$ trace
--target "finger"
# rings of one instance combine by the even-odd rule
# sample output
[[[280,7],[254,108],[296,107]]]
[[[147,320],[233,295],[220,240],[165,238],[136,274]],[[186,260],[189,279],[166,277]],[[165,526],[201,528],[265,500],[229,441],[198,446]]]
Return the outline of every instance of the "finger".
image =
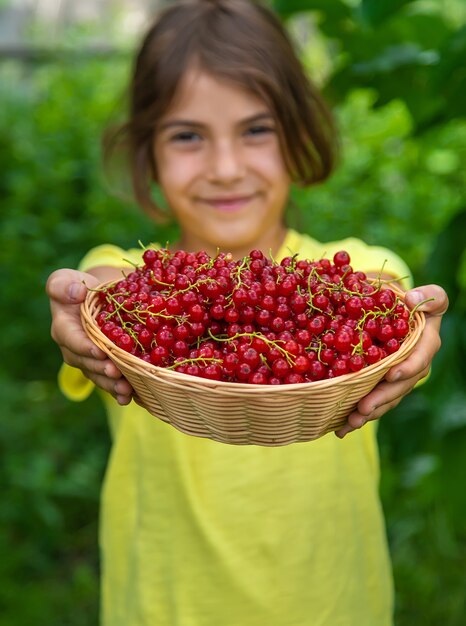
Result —
[[[349,415],[345,424],[334,433],[341,439],[350,432],[360,428],[368,421],[378,419],[384,414],[399,404],[403,397],[409,393],[417,382],[428,374],[433,357],[439,349],[441,344],[439,333],[442,316],[448,308],[448,297],[445,291],[438,285],[426,285],[407,292],[405,298],[406,303],[411,309],[415,308],[426,313],[426,325],[416,347],[409,357],[388,372],[384,381],[358,403],[357,409]]]
[[[405,360],[391,368],[386,374],[385,379],[390,382],[394,382],[403,379],[407,380],[415,376],[423,377],[427,375],[433,358],[441,346],[441,340],[439,332],[440,317],[436,317],[427,319],[422,335],[413,351]],[[418,375],[423,374],[423,376]]]
[[[409,308],[413,309],[418,306],[417,310],[425,312],[432,316],[441,316],[447,311],[449,304],[448,296],[444,289],[438,285],[426,285],[421,287],[417,287],[405,293],[405,302]]]
[[[99,281],[91,275],[73,270],[63,269],[52,273],[47,281],[46,290],[50,298],[50,304],[52,315],[51,335],[54,341],[62,347],[66,347],[71,352],[103,360],[107,358],[104,352],[97,347],[89,338],[83,329],[80,316],[80,304],[86,298],[87,288],[83,281],[86,280],[90,286]]]
[[[65,347],[62,348],[62,353],[65,363],[71,366],[82,370],[86,376],[90,377],[94,375],[101,375],[116,380],[122,378],[122,373],[112,361],[104,354],[105,358],[102,360],[97,359],[92,356],[88,357],[72,352]]]
[[[343,438],[346,434],[362,427],[369,421],[378,419],[390,410],[396,407],[405,396],[412,390],[414,386],[423,376],[422,374],[407,381],[401,381],[397,383],[382,382],[377,385],[374,390],[362,399],[358,404],[356,410],[349,415],[346,424],[335,433],[338,437]]]
[[[390,410],[396,407],[400,403],[404,396],[400,396],[389,402],[375,408],[368,414],[363,414],[358,411],[353,412],[349,415],[345,424],[339,429],[335,433],[337,437],[342,438],[348,434],[363,427],[367,422],[379,419],[381,417]]]
[[[376,414],[378,415],[380,407],[388,406],[393,402],[401,400],[404,396],[412,390],[414,386],[422,376],[420,374],[419,377],[415,377],[408,380],[404,380],[394,383],[383,381],[378,384],[372,391],[358,402],[357,407],[354,413],[366,418],[366,421]]]
[[[116,394],[115,398],[119,405],[125,406],[126,405],[130,404],[133,398],[132,399],[132,395],[127,396],[117,395]]]
[[[75,270],[64,269],[53,272],[49,277],[46,284],[46,290],[47,294],[52,301],[56,301],[62,304],[77,304],[83,302],[86,296],[88,288],[95,288],[99,283],[98,279],[89,274]]]
[[[115,383],[114,392],[114,396],[120,405],[126,405],[130,403],[134,395],[134,391],[132,387],[128,381],[123,377]]]
[[[119,380],[113,380],[104,375],[97,374],[93,374],[88,376],[91,381],[100,388],[113,396],[120,405],[126,405],[130,403],[134,392],[133,388],[127,380],[121,376]]]
[[[53,340],[62,348],[62,353],[64,349],[70,354],[74,354],[78,357],[82,357],[103,360],[109,357],[89,338],[83,328],[79,311],[79,304],[75,311],[73,307],[68,307],[64,310],[63,306],[57,307],[51,326],[51,335]]]

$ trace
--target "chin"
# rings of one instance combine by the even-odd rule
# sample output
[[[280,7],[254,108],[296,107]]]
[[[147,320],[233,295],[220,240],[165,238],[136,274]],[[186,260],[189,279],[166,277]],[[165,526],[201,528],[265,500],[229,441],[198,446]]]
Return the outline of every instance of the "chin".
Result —
[[[213,247],[218,247],[226,252],[230,251],[233,252],[237,250],[242,250],[247,249],[247,253],[254,248],[254,244],[257,238],[245,237],[244,238],[227,236],[228,237],[222,237],[217,239]]]

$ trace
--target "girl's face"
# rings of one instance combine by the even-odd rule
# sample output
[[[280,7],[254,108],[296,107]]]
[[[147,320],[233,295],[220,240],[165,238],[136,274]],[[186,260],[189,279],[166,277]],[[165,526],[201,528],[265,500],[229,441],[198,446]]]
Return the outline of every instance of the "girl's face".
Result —
[[[266,253],[277,251],[285,235],[284,212],[289,192],[290,180],[280,148],[276,122],[268,106],[257,96],[229,82],[218,79],[204,71],[191,69],[184,76],[172,105],[157,125],[154,150],[160,187],[181,229],[179,248],[192,251],[203,249],[213,255],[218,248],[239,258],[247,254],[254,248],[260,248]]]

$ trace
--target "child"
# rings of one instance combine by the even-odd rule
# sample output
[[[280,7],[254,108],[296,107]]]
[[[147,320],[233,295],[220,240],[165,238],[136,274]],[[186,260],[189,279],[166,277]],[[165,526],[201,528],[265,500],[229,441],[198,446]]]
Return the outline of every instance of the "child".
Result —
[[[426,373],[439,346],[440,319],[447,306],[446,293],[438,286],[425,286],[408,292],[408,306],[434,297],[421,307],[427,314],[427,325],[416,350],[405,362],[393,368],[382,383],[360,403],[336,437],[328,435],[316,441],[275,448],[226,445],[182,433],[154,417],[131,400],[132,389],[114,365],[86,337],[79,321],[79,308],[88,287],[121,275],[123,258],[140,261],[141,250],[124,251],[108,244],[89,251],[78,271],[63,269],[52,273],[47,285],[53,317],[52,336],[61,348],[66,363],[60,375],[61,386],[71,399],[85,399],[95,384],[104,392],[114,442],[103,487],[100,536],[102,555],[102,625],[111,626],[386,626],[392,623],[392,580],[378,489],[378,467],[375,420],[399,402]],[[159,215],[150,197],[150,183],[156,180],[180,229],[180,239],[171,248],[215,254],[217,247],[239,258],[257,247],[279,259],[291,252],[316,259],[346,248],[355,268],[371,273],[383,267],[392,277],[407,275],[406,265],[393,253],[353,238],[323,244],[286,228],[284,218],[291,181],[307,184],[326,179],[335,161],[335,135],[331,115],[315,89],[307,80],[278,19],[268,9],[249,0],[192,0],[172,4],[149,30],[136,60],[128,121],[117,137],[128,148],[135,193],[142,207]]]

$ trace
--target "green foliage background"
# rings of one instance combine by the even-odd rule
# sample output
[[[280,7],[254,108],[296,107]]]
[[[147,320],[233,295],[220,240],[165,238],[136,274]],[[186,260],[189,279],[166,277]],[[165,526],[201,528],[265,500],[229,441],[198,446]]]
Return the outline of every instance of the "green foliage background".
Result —
[[[438,282],[448,290],[451,304],[442,329],[443,346],[435,361],[430,379],[380,422],[382,492],[396,581],[396,622],[398,626],[462,626],[465,614],[466,512],[463,486],[466,482],[465,308],[466,156],[465,84],[466,18],[461,1],[286,1],[274,3],[302,45],[301,54],[336,109],[342,135],[343,157],[339,170],[325,185],[308,190],[294,189],[290,222],[324,241],[352,235],[393,248],[410,263],[417,283]],[[28,64],[3,60],[0,65],[0,195],[1,199],[0,274],[2,288],[0,385],[3,401],[0,435],[0,477],[3,486],[0,504],[0,626],[90,626],[97,624],[98,588],[97,530],[99,489],[110,443],[103,408],[95,396],[78,406],[65,400],[56,389],[56,374],[62,358],[49,336],[50,317],[44,287],[48,274],[58,267],[74,267],[89,247],[108,240],[127,248],[139,241],[168,241],[176,235],[173,227],[158,229],[128,200],[111,194],[100,164],[100,137],[106,124],[116,116],[128,73],[128,59],[124,56],[87,60],[72,51],[50,63]],[[313,36],[302,38],[303,23]]]

